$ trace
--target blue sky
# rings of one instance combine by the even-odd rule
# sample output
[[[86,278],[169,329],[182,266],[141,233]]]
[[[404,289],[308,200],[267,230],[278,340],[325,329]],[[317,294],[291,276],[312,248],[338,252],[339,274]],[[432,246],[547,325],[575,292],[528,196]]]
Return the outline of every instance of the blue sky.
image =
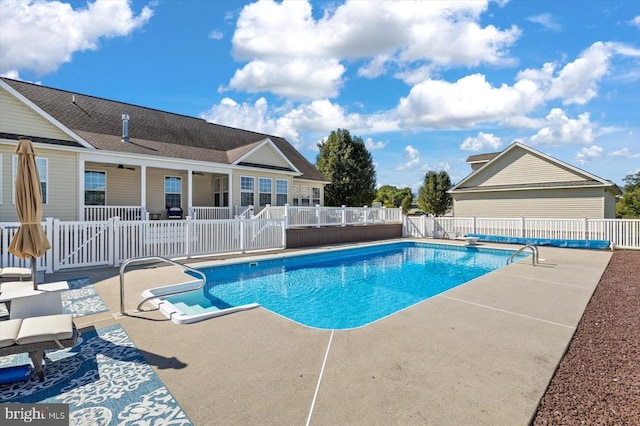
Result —
[[[416,192],[428,170],[446,170],[455,183],[471,172],[464,160],[470,155],[501,150],[515,140],[622,186],[624,176],[640,171],[640,1],[437,1],[433,2],[339,1],[208,1],[188,0],[132,1],[102,0],[88,1],[0,0],[0,75],[44,85],[206,119],[212,122],[285,137],[314,164],[319,143],[333,130],[343,127],[366,142],[375,161],[378,185],[410,186]]]

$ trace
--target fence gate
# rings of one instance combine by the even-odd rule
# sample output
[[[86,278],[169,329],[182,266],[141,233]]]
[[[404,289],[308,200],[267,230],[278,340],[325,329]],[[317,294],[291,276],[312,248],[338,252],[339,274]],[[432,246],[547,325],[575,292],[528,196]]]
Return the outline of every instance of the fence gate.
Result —
[[[55,238],[54,261],[54,270],[83,266],[97,266],[113,264],[113,251],[111,247],[112,234],[111,232],[113,220],[94,222],[62,222],[55,218],[53,225]]]

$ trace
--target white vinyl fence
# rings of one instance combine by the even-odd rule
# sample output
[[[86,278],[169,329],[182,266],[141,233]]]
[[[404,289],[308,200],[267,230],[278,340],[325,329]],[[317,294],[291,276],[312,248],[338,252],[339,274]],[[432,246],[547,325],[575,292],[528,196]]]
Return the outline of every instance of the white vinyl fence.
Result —
[[[170,258],[188,258],[193,256],[228,253],[243,253],[257,250],[285,248],[287,228],[362,225],[389,223],[404,223],[404,236],[430,238],[439,232],[462,236],[471,233],[516,237],[567,239],[610,240],[617,248],[640,249],[640,219],[604,219],[502,218],[402,216],[400,209],[340,207],[309,207],[287,206],[266,208],[252,219],[193,220],[189,217],[185,220],[122,220],[118,218],[89,222],[84,221],[64,222],[51,218],[44,220],[43,226],[52,247],[38,262],[38,269],[49,273],[63,269],[104,265],[118,266],[127,259],[146,256],[160,256]],[[19,225],[18,222],[0,223],[0,267],[15,266],[30,267],[30,260],[21,260],[8,253],[8,246]]]
[[[610,240],[616,248],[627,249],[640,249],[640,219],[592,219],[588,218],[568,219],[540,218],[499,218],[406,216],[404,230],[405,236],[420,237],[432,237],[440,233],[455,234],[460,236],[472,233],[499,236],[532,238],[586,240]]]
[[[243,253],[256,250],[284,248],[286,236],[283,219],[263,219],[193,220],[189,218],[185,220],[122,221],[117,218],[94,222],[68,221],[63,222],[56,219],[48,218],[43,224],[52,247],[43,258],[38,259],[39,269],[49,273],[63,269],[105,265],[117,266],[129,258],[155,255],[170,258],[180,258],[211,254],[234,253]],[[21,260],[7,252],[8,246],[19,225],[15,223],[0,223],[0,266],[30,266],[29,260]]]

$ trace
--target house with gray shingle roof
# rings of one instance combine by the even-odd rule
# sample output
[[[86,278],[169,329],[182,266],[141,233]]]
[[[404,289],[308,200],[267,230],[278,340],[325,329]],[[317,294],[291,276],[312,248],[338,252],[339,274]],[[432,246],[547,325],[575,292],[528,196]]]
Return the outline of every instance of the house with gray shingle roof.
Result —
[[[620,189],[613,183],[536,150],[517,141],[500,152],[468,156],[467,161],[471,166],[473,172],[451,188],[454,216],[463,217],[497,217],[566,218],[614,218],[616,197],[621,194]]]
[[[252,205],[257,212],[266,205],[323,205],[325,177],[284,138],[215,124],[201,119],[0,77],[0,215],[3,221],[17,220],[13,199],[13,185],[16,157],[14,152],[19,138],[24,137],[32,140],[36,151],[45,202],[44,215],[65,220],[102,219],[104,215],[165,218],[169,207],[181,207],[184,216],[191,215],[200,218],[228,218]]]

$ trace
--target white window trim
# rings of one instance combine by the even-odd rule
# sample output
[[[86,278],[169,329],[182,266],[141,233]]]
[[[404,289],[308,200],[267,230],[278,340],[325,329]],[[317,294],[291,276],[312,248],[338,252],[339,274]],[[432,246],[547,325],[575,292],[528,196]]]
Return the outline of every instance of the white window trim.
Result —
[[[108,185],[107,172],[104,170],[86,169],[84,170],[83,179],[84,186],[83,201],[84,204],[84,198],[86,195],[86,191],[88,190],[86,184],[86,173],[89,172],[103,173],[105,177],[104,194],[104,198],[105,202],[104,206],[108,206],[108,198],[107,200],[108,194],[107,187]]]
[[[171,175],[165,175],[163,181],[163,190],[164,194],[163,199],[163,204],[166,208],[167,204],[166,203],[166,195],[169,194],[178,194],[175,192],[167,192],[166,189],[166,179],[169,178],[175,178],[179,180],[180,182],[180,193],[179,191],[180,199],[180,206],[182,209],[183,188],[182,189],[183,184],[181,176]]]
[[[261,206],[266,206],[266,204],[272,204],[273,192],[274,187],[273,180],[272,178],[260,177],[258,179],[258,204]],[[262,190],[261,186],[262,181],[268,181],[269,183],[270,188],[269,192],[262,192]],[[261,201],[261,195],[264,194],[269,194],[270,196],[270,202],[263,205]]]
[[[255,176],[251,176],[241,175],[240,178],[239,182],[240,192],[240,205],[243,206],[242,201],[242,194],[245,193],[252,193],[253,195],[253,204],[255,204],[256,198],[256,180]],[[250,179],[253,183],[253,188],[251,192],[248,190],[243,190],[242,186],[242,182],[243,178]]]
[[[286,197],[285,205],[288,201],[289,187],[289,181],[285,179],[276,179],[275,189],[276,197],[275,202],[276,200],[276,205],[278,205],[278,195],[285,195]],[[278,182],[284,182],[286,187],[286,191],[284,192],[279,192],[278,189]]]
[[[15,183],[17,175],[18,155],[12,155],[12,163],[11,167],[12,171],[12,183],[11,187],[12,199],[12,204],[15,205]],[[43,199],[43,205],[49,205],[50,191],[51,189],[49,185],[48,159],[44,157],[36,157],[36,167],[38,160],[43,160],[45,163],[44,169],[45,168],[46,179],[44,180],[47,189],[47,193],[46,200]],[[40,177],[41,181],[39,182],[42,183],[43,181],[41,175]]]

